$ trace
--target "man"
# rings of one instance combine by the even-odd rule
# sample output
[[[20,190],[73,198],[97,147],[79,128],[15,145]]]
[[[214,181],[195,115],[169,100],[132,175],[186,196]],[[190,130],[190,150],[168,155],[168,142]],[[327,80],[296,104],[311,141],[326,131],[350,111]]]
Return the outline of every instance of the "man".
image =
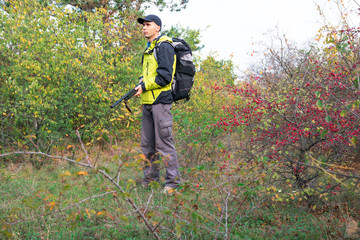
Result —
[[[147,47],[143,54],[143,75],[141,79],[141,84],[136,88],[137,92],[136,95],[141,97],[143,108],[141,138],[141,148],[147,160],[144,167],[144,174],[143,185],[147,186],[152,181],[159,181],[159,166],[155,161],[159,160],[160,154],[165,163],[166,171],[164,193],[171,193],[179,186],[180,182],[179,163],[178,164],[177,153],[172,138],[172,132],[173,120],[171,112],[171,105],[173,101],[171,90],[171,85],[175,72],[176,57],[174,49],[170,43],[172,39],[166,36],[160,35],[162,24],[161,19],[155,15],[149,15],[144,18],[138,18],[138,22],[143,25],[143,33],[148,42]]]

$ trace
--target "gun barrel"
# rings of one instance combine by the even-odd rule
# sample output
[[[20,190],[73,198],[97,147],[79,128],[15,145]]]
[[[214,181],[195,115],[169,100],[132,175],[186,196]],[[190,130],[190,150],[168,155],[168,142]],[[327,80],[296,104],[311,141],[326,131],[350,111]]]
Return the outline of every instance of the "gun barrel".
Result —
[[[120,103],[125,100],[128,100],[135,95],[137,91],[136,92],[135,88],[140,85],[138,84],[118,100],[109,107],[112,108],[113,108]]]
[[[122,101],[124,100],[124,97],[122,97],[122,98],[118,100],[113,104],[109,107],[112,108],[113,108],[117,105]]]

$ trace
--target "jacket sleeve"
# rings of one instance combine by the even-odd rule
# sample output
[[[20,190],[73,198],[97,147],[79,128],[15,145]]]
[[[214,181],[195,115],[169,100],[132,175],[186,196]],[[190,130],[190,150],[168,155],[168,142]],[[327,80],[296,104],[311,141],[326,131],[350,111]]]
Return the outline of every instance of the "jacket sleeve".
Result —
[[[159,46],[157,50],[156,49],[158,67],[156,71],[157,71],[157,75],[155,79],[155,84],[148,85],[146,90],[152,90],[154,89],[163,87],[167,85],[171,82],[173,73],[173,65],[175,60],[174,55],[175,57],[175,51],[173,47],[170,43],[166,42],[162,42]]]
[[[173,47],[170,43],[166,42],[165,42],[161,44],[160,45],[158,51],[158,66],[157,71],[158,75],[156,77],[155,82],[160,86],[165,86],[171,83],[171,82],[173,75],[173,67],[174,61],[175,51]]]

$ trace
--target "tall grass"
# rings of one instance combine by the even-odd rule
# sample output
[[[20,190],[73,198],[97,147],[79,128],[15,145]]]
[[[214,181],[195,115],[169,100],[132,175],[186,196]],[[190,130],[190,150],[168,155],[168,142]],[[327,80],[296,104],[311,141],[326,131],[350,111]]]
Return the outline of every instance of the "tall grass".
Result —
[[[164,239],[340,239],[356,239],[359,228],[359,217],[358,194],[345,193],[333,197],[315,209],[309,209],[303,201],[271,201],[272,195],[258,187],[257,181],[251,181],[251,178],[244,179],[244,184],[231,184],[231,176],[224,176],[215,173],[213,167],[182,168],[183,183],[177,194],[171,196],[161,193],[161,186],[156,184],[148,189],[140,186],[141,172],[135,165],[128,166],[119,178],[119,184],[126,189],[126,195],[132,199],[146,216],[149,221],[156,229],[159,238]],[[0,218],[2,238],[23,239],[150,239],[154,237],[145,226],[140,217],[124,201],[125,196],[115,189],[95,170],[89,171],[80,166],[61,161],[44,160],[43,166],[34,166],[34,158],[30,161],[27,156],[23,156],[23,163],[2,162],[0,193]],[[107,168],[110,173],[118,167],[113,160],[107,163]],[[113,154],[104,151],[101,158],[114,159]],[[89,175],[78,175],[86,170]]]

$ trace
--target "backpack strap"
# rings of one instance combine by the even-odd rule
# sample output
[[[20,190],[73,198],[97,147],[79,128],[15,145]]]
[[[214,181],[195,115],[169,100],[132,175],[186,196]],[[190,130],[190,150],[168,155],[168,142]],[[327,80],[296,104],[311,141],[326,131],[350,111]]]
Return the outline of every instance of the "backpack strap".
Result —
[[[154,54],[156,61],[157,59],[155,55],[156,54],[155,49],[157,45],[161,43],[162,42],[158,43],[159,39],[164,35],[159,35],[156,39],[152,40],[155,41],[155,47],[147,53],[150,54],[154,52]],[[143,53],[142,56],[141,64],[142,62],[143,64],[144,54],[148,48],[146,48]]]
[[[156,44],[153,50],[152,49],[155,58],[157,62],[158,57],[157,59],[157,52],[159,48],[162,43],[167,43],[169,44],[175,49],[171,42],[169,41],[161,41],[163,42],[156,43]]]

